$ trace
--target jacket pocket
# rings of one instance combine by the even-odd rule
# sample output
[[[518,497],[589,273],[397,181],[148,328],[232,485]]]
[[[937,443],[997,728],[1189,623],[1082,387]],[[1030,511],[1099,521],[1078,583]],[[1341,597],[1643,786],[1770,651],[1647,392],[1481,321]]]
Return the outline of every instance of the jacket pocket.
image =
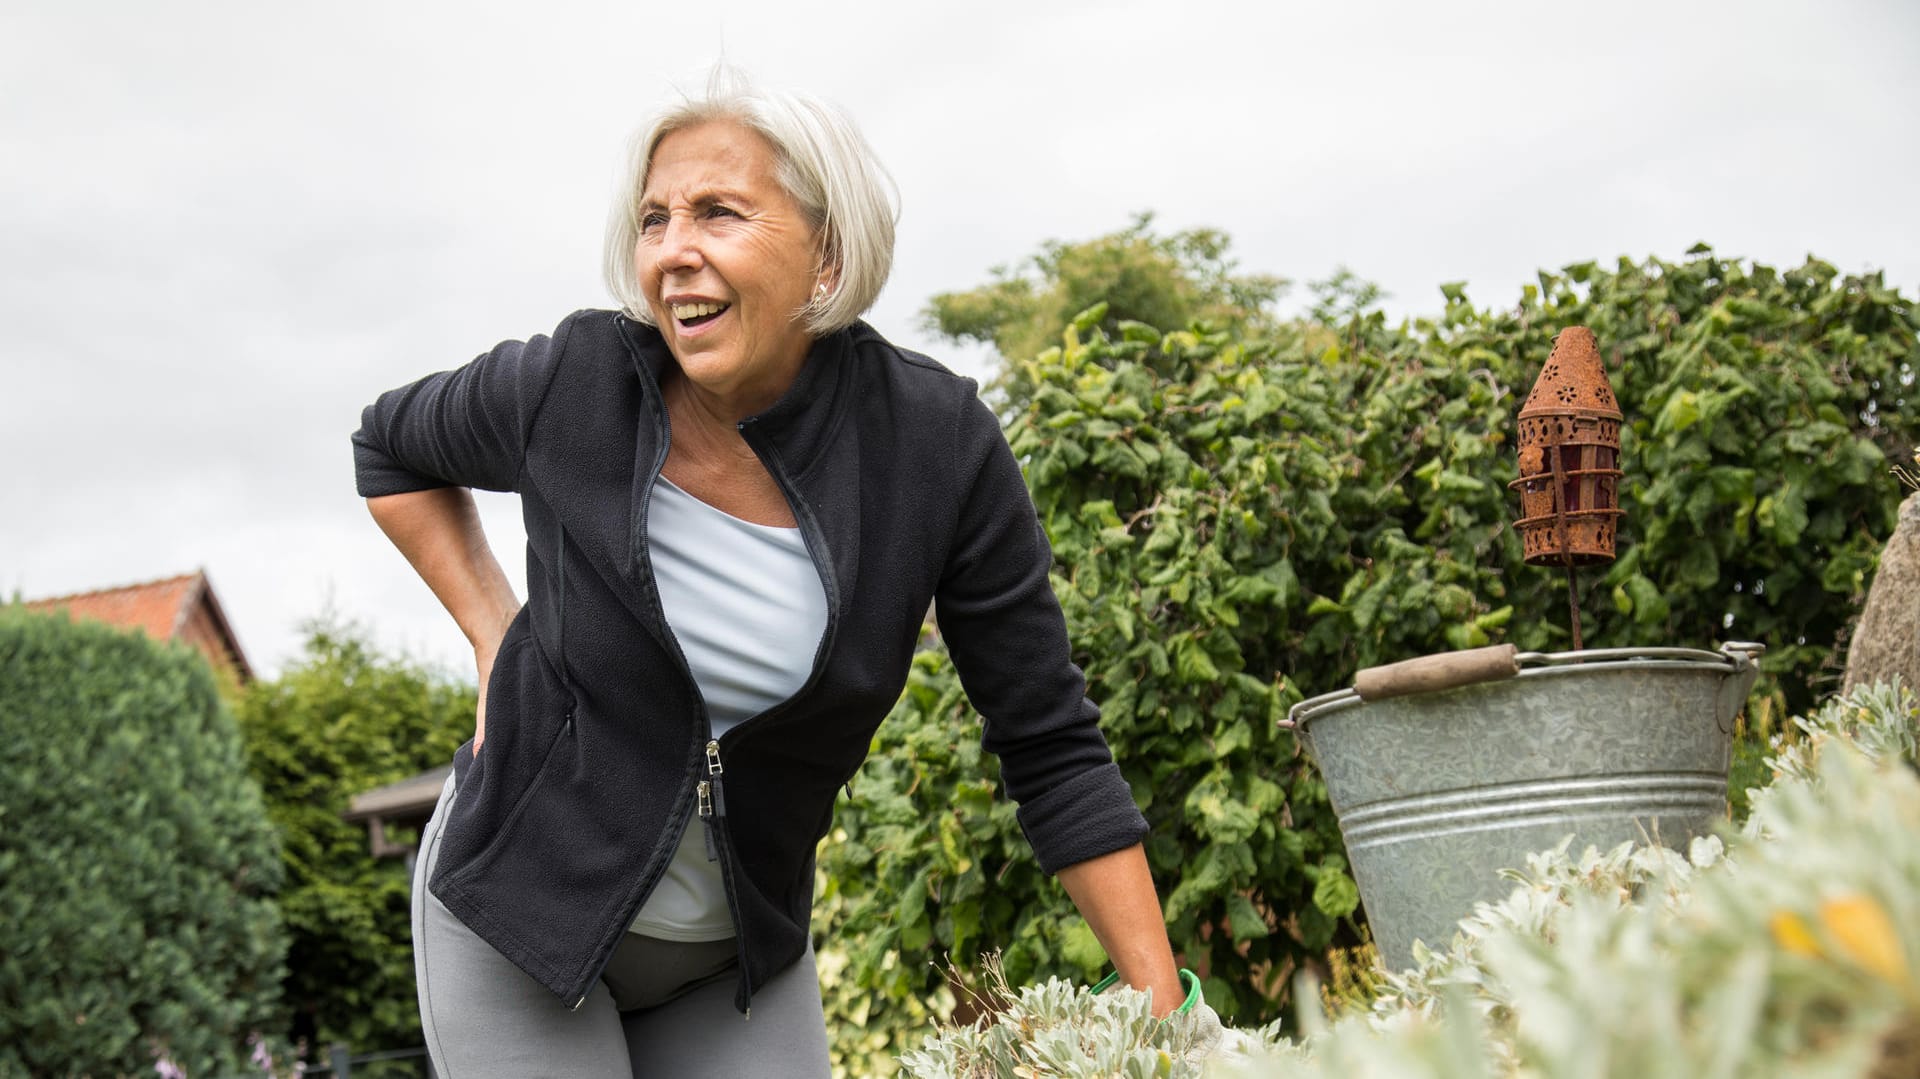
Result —
[[[503,645],[491,676],[489,691],[489,737],[480,752],[469,757],[464,775],[457,766],[460,805],[450,816],[438,878],[457,885],[470,879],[497,858],[524,815],[551,787],[557,751],[571,738],[574,723],[572,698],[522,624],[516,623]]]
[[[450,879],[457,882],[468,880],[484,872],[503,848],[508,838],[515,832],[516,826],[542,788],[549,773],[556,749],[573,733],[572,719],[570,709],[543,752],[540,762],[532,778],[501,820],[500,825],[477,853],[451,875]]]

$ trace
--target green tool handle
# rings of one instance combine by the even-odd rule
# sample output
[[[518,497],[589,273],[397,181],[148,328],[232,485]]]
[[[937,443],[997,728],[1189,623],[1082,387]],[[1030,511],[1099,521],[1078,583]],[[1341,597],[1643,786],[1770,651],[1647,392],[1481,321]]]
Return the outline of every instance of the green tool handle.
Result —
[[[1179,973],[1182,984],[1187,989],[1187,995],[1182,1005],[1175,1010],[1175,1014],[1189,1014],[1202,1000],[1201,983],[1199,977],[1191,970],[1182,968]],[[1092,987],[1092,992],[1097,994],[1116,984],[1120,975],[1115,971],[1107,975]]]

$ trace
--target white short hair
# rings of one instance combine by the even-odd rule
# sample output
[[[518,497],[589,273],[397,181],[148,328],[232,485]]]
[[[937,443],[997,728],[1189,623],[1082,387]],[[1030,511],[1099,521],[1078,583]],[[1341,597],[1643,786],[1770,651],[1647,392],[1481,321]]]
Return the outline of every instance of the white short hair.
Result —
[[[824,294],[818,294],[800,311],[808,331],[817,337],[850,326],[872,306],[890,274],[898,209],[893,181],[844,111],[804,94],[756,89],[739,73],[723,66],[714,69],[703,97],[690,98],[660,115],[635,139],[609,219],[604,257],[605,281],[627,315],[651,326],[654,320],[639,283],[634,257],[639,233],[638,206],[656,149],[669,134],[713,121],[732,121],[763,136],[775,150],[777,183],[798,203],[822,244],[822,270],[831,270],[834,283]]]

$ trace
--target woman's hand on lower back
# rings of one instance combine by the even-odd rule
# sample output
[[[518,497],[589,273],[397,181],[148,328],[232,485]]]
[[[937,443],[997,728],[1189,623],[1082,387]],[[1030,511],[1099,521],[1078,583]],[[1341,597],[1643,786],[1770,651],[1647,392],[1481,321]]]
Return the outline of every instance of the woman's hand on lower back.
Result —
[[[485,724],[489,677],[497,649],[497,644],[495,648],[483,650],[479,648],[474,649],[477,675],[477,694],[476,719],[473,737],[473,752],[477,755],[485,739]]]

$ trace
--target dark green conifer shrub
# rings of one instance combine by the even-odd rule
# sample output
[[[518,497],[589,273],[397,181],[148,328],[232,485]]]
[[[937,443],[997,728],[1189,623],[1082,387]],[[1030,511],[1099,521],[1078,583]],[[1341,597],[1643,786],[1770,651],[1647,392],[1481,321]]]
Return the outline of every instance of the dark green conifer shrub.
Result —
[[[282,878],[279,853],[259,792],[247,771],[234,722],[203,659],[184,647],[157,645],[144,636],[0,606],[0,1076],[151,1075],[157,1058],[168,1057],[196,1076],[230,1073],[244,1060],[247,1035],[275,1024],[285,943],[273,897]]]

